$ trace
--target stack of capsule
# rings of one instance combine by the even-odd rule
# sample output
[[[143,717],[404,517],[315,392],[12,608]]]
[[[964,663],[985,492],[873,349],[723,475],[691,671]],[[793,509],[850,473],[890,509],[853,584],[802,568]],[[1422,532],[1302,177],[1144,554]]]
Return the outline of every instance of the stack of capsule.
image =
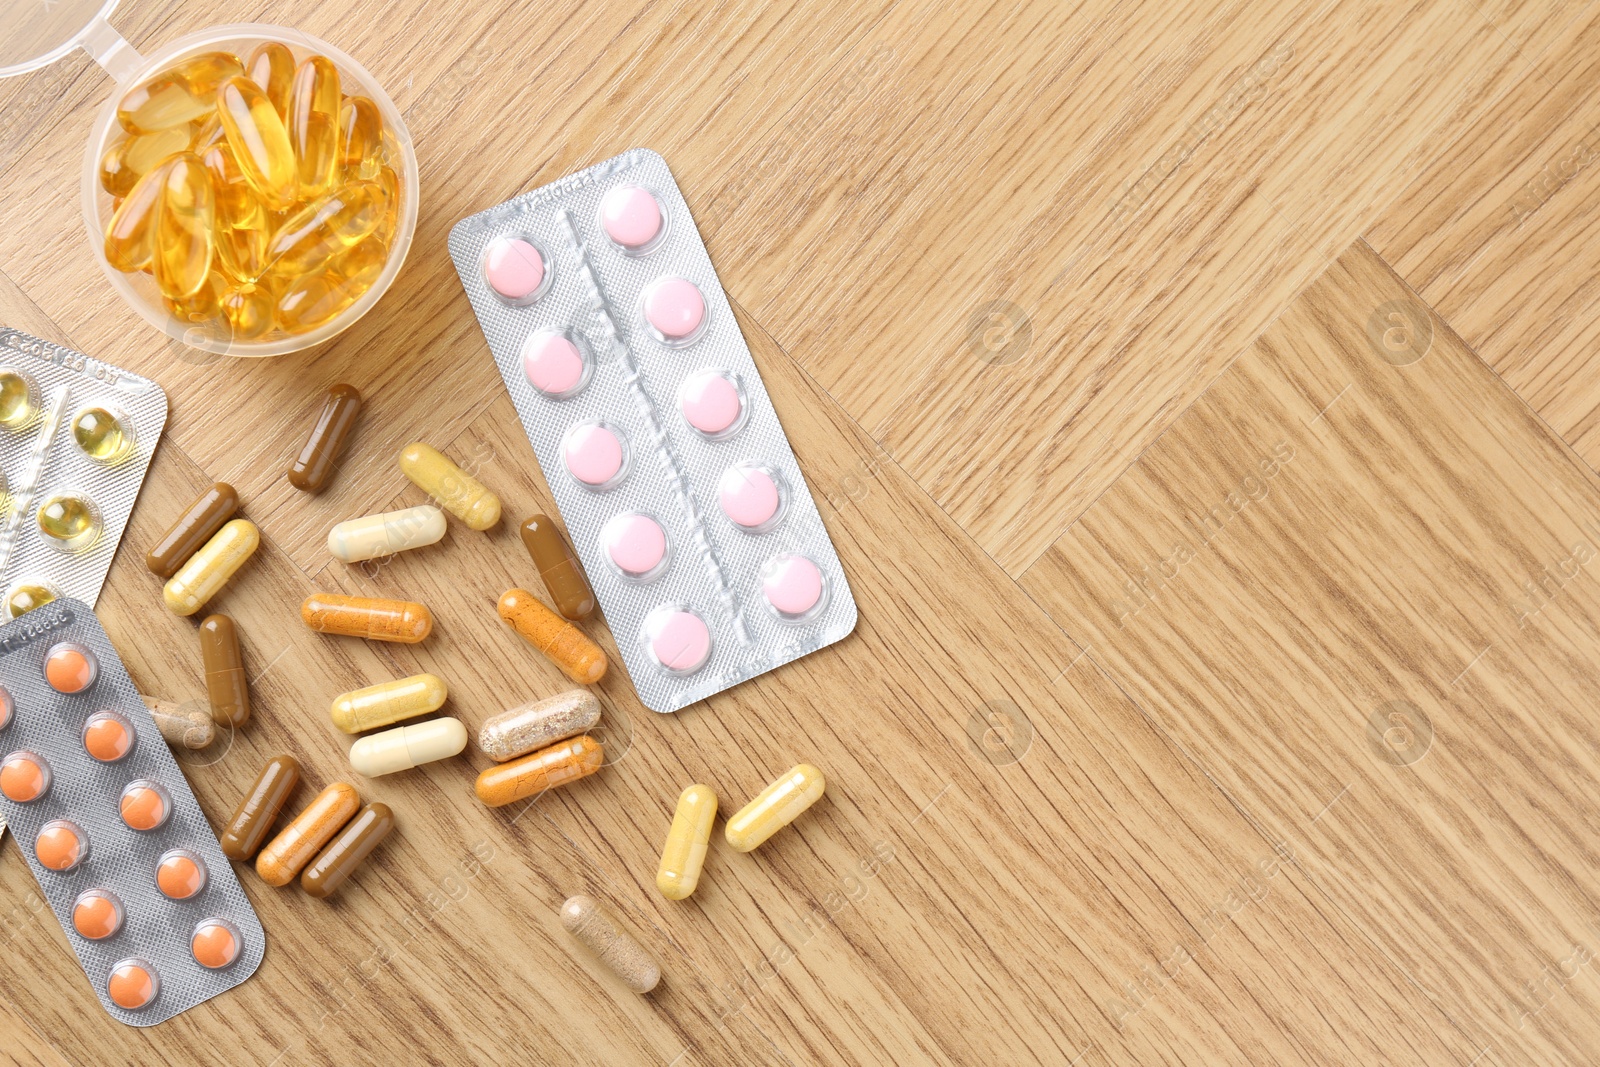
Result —
[[[105,259],[119,272],[151,274],[170,314],[184,323],[210,324],[235,339],[255,341],[306,333],[330,321],[372,287],[383,270],[398,223],[401,198],[400,151],[371,98],[342,93],[339,71],[327,57],[312,54],[299,59],[281,42],[265,42],[243,60],[229,52],[207,52],[185,58],[137,86],[120,101],[117,116],[123,136],[108,147],[101,161],[100,183],[114,201],[104,240]]]

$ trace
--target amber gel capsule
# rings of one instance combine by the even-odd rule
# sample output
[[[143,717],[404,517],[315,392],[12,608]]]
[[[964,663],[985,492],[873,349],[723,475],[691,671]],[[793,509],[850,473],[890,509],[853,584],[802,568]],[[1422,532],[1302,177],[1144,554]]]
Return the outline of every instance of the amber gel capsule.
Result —
[[[504,593],[498,604],[498,613],[514,630],[555,664],[573,681],[582,684],[594,684],[604,676],[607,666],[606,654],[599,646],[569,622],[554,613],[528,591],[515,588]]]
[[[502,712],[485,721],[480,729],[478,743],[481,750],[492,759],[503,762],[548,746],[557,741],[588,731],[600,720],[601,710],[598,700],[587,690],[577,689]]]
[[[335,726],[345,733],[353,734],[433,712],[443,705],[448,695],[446,683],[436,675],[425,673],[368,687],[343,694],[332,702],[330,716]]]
[[[725,827],[725,836],[728,843],[738,851],[748,852],[757,847],[815,803],[825,792],[825,780],[821,770],[809,764],[800,764],[771,784],[758,796],[728,820]]]
[[[208,694],[213,721],[219,726],[242,727],[251,717],[247,675],[244,667],[235,625],[229,616],[214,614],[205,618],[200,627],[200,640]]]
[[[517,760],[492,767],[481,772],[475,784],[476,796],[487,806],[500,807],[585,777],[598,771],[603,764],[604,752],[602,744],[585,734],[562,742]]]
[[[266,93],[253,81],[241,74],[224,81],[216,97],[216,104],[229,145],[241,172],[269,209],[281,212],[297,204],[296,163],[284,124]]]
[[[340,382],[330,388],[308,439],[288,471],[288,479],[295,488],[308,492],[320,491],[329,481],[346,446],[362,407],[361,396],[355,387]]]
[[[292,84],[287,128],[297,163],[301,196],[315,196],[327,192],[339,177],[342,157],[342,144],[338,125],[342,98],[339,74],[333,63],[324,56],[310,56],[297,67]]]
[[[219,839],[222,850],[230,859],[245,861],[254,856],[286,803],[300,777],[300,766],[293,757],[285,754],[269,759],[240,803]]]
[[[402,472],[415,484],[472,529],[482,531],[493,527],[500,517],[502,504],[492,492],[433,447],[419,442],[406,446],[400,454],[399,461]]]
[[[595,609],[595,599],[578,561],[552,520],[544,514],[535,514],[525,521],[520,528],[521,537],[558,611],[568,620],[581,620],[589,617]]]
[[[326,898],[342,885],[394,827],[392,811],[383,803],[373,803],[362,809],[305,869],[301,877],[302,889],[315,898]]]
[[[411,769],[423,764],[455,756],[465,748],[468,738],[467,730],[458,719],[446,717],[384,731],[361,738],[351,748],[349,755],[352,768],[364,777],[375,777]]]
[[[381,598],[371,598],[322,593],[317,593],[307,598],[302,604],[302,618],[309,628],[318,632],[364,638],[370,640],[416,644],[426,638],[432,630],[432,616],[428,608],[420,603]]]
[[[202,492],[181,514],[149,551],[146,558],[148,569],[164,579],[171,578],[187,560],[235,515],[238,509],[238,495],[233,486],[218,481]]]
[[[243,519],[234,519],[225,524],[166,584],[163,595],[168,609],[181,616],[193,615],[215,595],[256,550],[260,542],[259,530],[253,523]]]
[[[680,796],[664,847],[656,878],[657,888],[667,899],[683,900],[695,891],[706,856],[717,807],[717,797],[710,787],[702,784],[694,784],[685,789]]]
[[[273,41],[263,43],[255,48],[246,59],[244,64],[246,72],[266,94],[281,118],[287,122],[291,87],[295,71],[295,63],[292,52],[282,43]]]
[[[345,783],[333,783],[326,788],[261,851],[256,861],[257,872],[264,881],[273,886],[287,886],[355,814],[360,806],[359,796],[353,787]]]
[[[580,894],[568,899],[562,906],[560,920],[564,928],[589,950],[632,991],[642,994],[651,991],[660,981],[659,967],[642,946],[630,935],[616,927],[592,898]]]

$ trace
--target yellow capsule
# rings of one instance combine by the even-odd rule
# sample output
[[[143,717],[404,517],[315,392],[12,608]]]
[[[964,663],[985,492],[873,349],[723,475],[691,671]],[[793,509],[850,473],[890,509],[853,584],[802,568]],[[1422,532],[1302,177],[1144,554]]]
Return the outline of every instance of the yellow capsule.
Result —
[[[195,324],[214,323],[222,316],[222,301],[228,289],[228,282],[223,273],[213,268],[200,289],[188,296],[177,300],[164,297],[163,302],[169,314],[180,322]]]
[[[130,192],[140,177],[162,164],[170,157],[189,148],[191,137],[191,126],[183,125],[145,135],[128,137],[111,145],[102,156],[99,175],[102,188],[113,197],[124,197]]]
[[[374,233],[387,243],[391,242],[398,223],[398,218],[401,201],[402,182],[398,172],[387,166],[382,166],[377,180],[386,198],[384,215]]]
[[[0,369],[0,425],[9,428],[18,428],[32,421],[38,409],[38,391],[30,377],[21,371],[11,368]]]
[[[97,541],[101,531],[101,517],[95,505],[83,494],[69,491],[48,498],[37,510],[36,519],[39,531],[51,546],[66,552],[77,552],[89,548]]]
[[[364,96],[355,95],[345,99],[340,113],[339,128],[341,139],[341,164],[346,180],[370,180],[379,177],[382,166],[383,138],[384,130],[380,111],[372,100]]]
[[[242,340],[253,340],[262,337],[273,329],[275,303],[269,291],[263,286],[248,283],[228,288],[221,297],[221,310],[229,325],[233,337]]]
[[[298,168],[298,176],[303,196],[317,196],[328,192],[339,181],[342,143],[339,127],[341,96],[339,73],[330,60],[321,56],[310,56],[296,68],[290,96],[288,129]]]
[[[260,246],[258,257],[264,262],[267,237],[267,212],[261,199],[244,176],[231,146],[224,140],[210,145],[201,157],[212,177],[216,192],[217,230],[227,227],[249,231]]]
[[[106,258],[112,267],[123,272],[136,272],[151,265],[153,255],[156,217],[171,165],[163,164],[139,179],[129,193],[117,206],[107,227],[104,248]]]
[[[203,119],[194,124],[192,137],[189,146],[189,150],[203,156],[208,149],[214,145],[225,141],[226,132],[222,125],[219,113],[214,107]]]
[[[278,323],[286,332],[299,333],[322,325],[355,303],[377,280],[387,259],[387,247],[374,235],[330,260],[324,270],[289,281],[278,301],[276,316]]]
[[[217,98],[217,105],[228,143],[245,178],[267,206],[274,209],[286,209],[295,202],[297,191],[295,159],[283,121],[264,92],[250,79],[241,75],[223,82]]]
[[[802,763],[771,784],[758,796],[728,820],[725,827],[725,837],[730,846],[741,852],[748,852],[759,846],[779,830],[790,823],[823,796],[825,781],[822,771],[811,765]]]
[[[268,254],[272,270],[290,279],[316,271],[336,255],[371,235],[381,222],[386,208],[387,198],[381,186],[373,182],[354,182],[306,205],[284,222],[271,241]]]
[[[236,56],[225,52],[206,52],[184,59],[137,86],[123,97],[118,106],[117,117],[122,126],[131,133],[142,134],[181,125],[203,117],[212,107],[219,87],[226,79],[244,74],[243,65]]]
[[[212,234],[215,211],[215,196],[211,174],[199,157],[184,151],[169,164],[157,213],[152,264],[155,280],[166,297],[177,302],[199,291],[210,273],[213,255]]]
[[[260,541],[259,529],[248,520],[234,519],[224,525],[165,585],[163,595],[167,607],[175,614],[182,616],[192,615],[216,594],[257,549]]]
[[[667,899],[683,900],[695,891],[706,856],[717,807],[717,797],[710,787],[702,784],[694,784],[685,789],[680,796],[663,851],[656,878],[657,888]]]
[[[400,454],[399,463],[405,476],[473,530],[490,530],[500,518],[501,504],[497,496],[433,447],[421,442],[406,446]]]
[[[71,421],[74,440],[89,458],[102,462],[114,462],[124,457],[132,450],[134,439],[131,425],[115,413],[103,407],[89,407],[78,412]]]
[[[353,734],[433,712],[443,705],[448,695],[446,683],[436,675],[424,673],[379,684],[343,694],[331,703],[330,716],[335,726],[345,733]]]
[[[58,595],[55,589],[47,583],[37,582],[25,582],[14,587],[5,594],[5,612],[7,617],[14,619],[28,612],[52,602]]]
[[[264,42],[251,52],[245,62],[245,69],[248,75],[265,93],[284,122],[288,122],[290,94],[295,71],[295,64],[292,52],[281,42]]]

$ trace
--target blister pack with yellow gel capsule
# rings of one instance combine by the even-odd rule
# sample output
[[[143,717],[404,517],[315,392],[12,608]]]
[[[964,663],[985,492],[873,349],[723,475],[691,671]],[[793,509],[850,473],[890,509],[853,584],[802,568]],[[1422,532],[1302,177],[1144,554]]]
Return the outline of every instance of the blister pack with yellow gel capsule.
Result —
[[[265,933],[183,774],[91,608],[79,600],[60,598],[0,628],[0,807],[45,899],[55,913],[93,989],[108,1013],[120,1022],[141,1027],[161,1022],[247,980],[263,959]]]
[[[451,255],[616,645],[643,704],[668,713],[843,639],[858,617],[842,566],[684,199],[665,161],[655,152],[638,148],[463,220],[450,232]]]
[[[95,604],[160,438],[168,412],[167,396],[156,383],[78,352],[0,326],[0,493],[0,624],[58,598],[67,597]]]

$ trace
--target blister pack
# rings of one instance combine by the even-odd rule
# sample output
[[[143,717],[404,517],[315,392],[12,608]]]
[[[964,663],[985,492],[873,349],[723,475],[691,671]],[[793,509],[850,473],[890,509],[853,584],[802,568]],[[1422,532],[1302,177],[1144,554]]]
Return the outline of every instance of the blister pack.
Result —
[[[103,1006],[116,1020],[139,1027],[163,1021],[246,980],[259,964],[265,948],[265,934],[198,803],[93,611],[83,602],[62,597],[0,628],[0,808]]]
[[[845,575],[682,195],[662,157],[637,148],[464,220],[453,228],[449,242],[452,258],[642,702],[655,711],[671,712],[842,639],[855,627],[856,609]]]

